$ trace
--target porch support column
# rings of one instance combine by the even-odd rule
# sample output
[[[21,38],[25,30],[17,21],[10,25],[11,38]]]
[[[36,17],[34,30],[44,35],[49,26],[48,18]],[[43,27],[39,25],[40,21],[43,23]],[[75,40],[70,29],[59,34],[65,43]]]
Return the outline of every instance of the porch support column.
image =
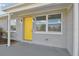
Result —
[[[76,4],[73,4],[73,56],[78,56],[78,32],[79,34],[78,29],[78,3],[74,3]]]
[[[8,14],[8,39],[7,44],[9,48],[10,45],[10,22],[11,16],[9,12]]]

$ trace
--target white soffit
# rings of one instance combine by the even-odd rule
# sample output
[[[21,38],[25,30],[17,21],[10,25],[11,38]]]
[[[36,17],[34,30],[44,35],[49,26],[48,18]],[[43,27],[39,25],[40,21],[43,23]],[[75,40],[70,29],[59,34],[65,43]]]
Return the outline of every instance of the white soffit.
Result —
[[[60,4],[56,3],[58,4],[53,4],[52,2],[52,4],[40,5],[42,6],[30,8],[19,11],[13,13],[19,16],[32,14],[44,12],[56,10],[60,10],[65,8],[69,8],[73,5],[71,4],[61,4],[63,3]]]
[[[26,3],[24,4],[23,4],[19,6],[14,7],[12,8],[6,9],[3,11],[10,13],[17,12],[30,9],[40,7],[50,5],[58,5],[54,3]],[[58,4],[59,4],[59,3],[58,2]]]
[[[22,9],[24,6],[24,8],[31,4],[35,4],[33,3],[20,3],[16,4],[7,8],[6,8],[2,10],[8,13],[19,11],[18,9]]]
[[[64,8],[62,7],[66,8],[69,4],[61,3],[23,3],[25,4],[20,4],[15,6],[11,8],[9,7],[10,8],[3,10],[8,13],[18,12],[26,10],[26,11],[32,9],[40,7],[46,8],[44,7],[51,7],[49,6],[53,7],[57,6],[61,8]]]

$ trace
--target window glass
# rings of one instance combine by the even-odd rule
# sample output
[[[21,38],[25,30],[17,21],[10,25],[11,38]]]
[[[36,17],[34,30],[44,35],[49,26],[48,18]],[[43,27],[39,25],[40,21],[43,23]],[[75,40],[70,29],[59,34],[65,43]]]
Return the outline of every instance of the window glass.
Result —
[[[11,28],[10,26],[11,30],[11,31],[15,31],[16,29],[16,20],[11,20]]]
[[[61,32],[61,14],[57,14],[53,15],[48,15],[48,31],[52,31]]]
[[[36,21],[45,22],[46,20],[46,16],[38,16],[40,17],[36,17]]]
[[[46,24],[36,24],[36,31],[46,31]]]
[[[43,32],[61,32],[61,14],[48,15],[48,16],[40,16],[35,18],[34,24],[35,23],[35,31],[40,32],[43,31]],[[46,17],[48,17],[46,18]],[[48,18],[48,19],[47,19]]]
[[[39,16],[41,17],[36,17],[36,31],[46,31],[46,22],[45,24],[46,20],[46,16]]]

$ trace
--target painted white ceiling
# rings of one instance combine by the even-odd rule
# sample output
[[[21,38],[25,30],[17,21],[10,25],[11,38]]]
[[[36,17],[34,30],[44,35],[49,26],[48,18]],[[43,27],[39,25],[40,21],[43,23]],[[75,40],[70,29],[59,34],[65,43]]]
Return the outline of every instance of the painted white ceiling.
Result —
[[[5,13],[5,12],[1,10],[3,9],[11,6],[15,4],[16,3],[0,3],[0,15],[6,14]]]
[[[0,3],[0,9],[3,9],[11,6],[17,3]]]

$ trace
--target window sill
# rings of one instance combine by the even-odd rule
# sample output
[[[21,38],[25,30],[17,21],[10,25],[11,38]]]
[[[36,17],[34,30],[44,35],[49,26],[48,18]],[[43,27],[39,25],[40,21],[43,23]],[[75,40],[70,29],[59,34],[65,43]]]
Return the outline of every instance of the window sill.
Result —
[[[9,31],[12,32],[17,32],[15,31]],[[7,30],[7,32],[8,32],[8,31]]]
[[[36,34],[57,34],[62,35],[64,33],[60,32],[33,32]]]
[[[15,31],[9,31],[12,32],[17,32]]]

